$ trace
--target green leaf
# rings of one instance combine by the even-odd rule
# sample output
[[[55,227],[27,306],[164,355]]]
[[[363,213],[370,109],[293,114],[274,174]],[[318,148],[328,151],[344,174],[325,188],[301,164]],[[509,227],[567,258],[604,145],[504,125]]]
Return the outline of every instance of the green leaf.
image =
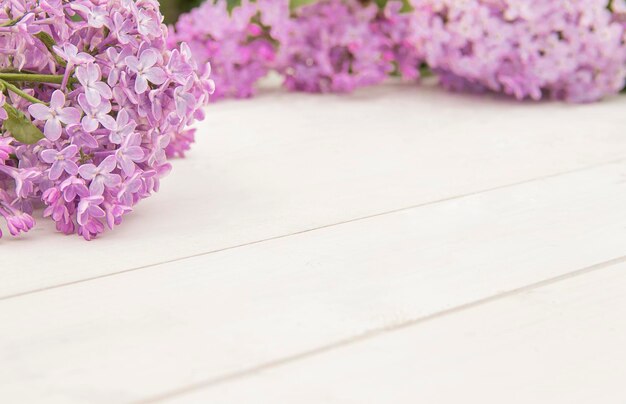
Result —
[[[312,3],[316,1],[314,0],[290,0],[289,7],[290,5],[290,10],[292,11],[298,8]]]
[[[22,113],[9,104],[5,104],[4,107],[8,114],[8,119],[5,120],[3,124],[3,129],[11,134],[13,138],[22,143],[27,144],[33,144],[44,138],[43,133]]]

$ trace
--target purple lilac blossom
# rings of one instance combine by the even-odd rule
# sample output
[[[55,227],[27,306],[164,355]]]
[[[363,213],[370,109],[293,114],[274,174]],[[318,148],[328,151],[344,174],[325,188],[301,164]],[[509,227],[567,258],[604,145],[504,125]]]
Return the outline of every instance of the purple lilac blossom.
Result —
[[[371,24],[379,11],[375,4],[364,5],[356,1],[325,0],[297,8],[294,17],[287,22],[288,36],[279,53],[279,71],[284,75],[286,88],[297,91],[314,92],[349,92],[360,86],[375,84],[383,81],[393,69],[391,61],[384,51],[385,42],[383,36],[373,34]]]
[[[623,87],[626,74],[626,48],[624,44],[624,31],[620,23],[614,22],[606,0],[498,0],[411,0],[415,10],[413,20],[415,45],[427,63],[439,77],[442,85],[453,90],[491,91],[500,92],[522,99],[530,98],[536,100],[546,97],[574,102],[585,102],[597,100],[608,94],[616,93]]]
[[[54,75],[58,80],[27,84],[17,79],[12,85],[19,86],[20,94],[6,85],[11,78],[0,75],[0,124],[18,114],[41,130],[44,137],[33,142],[16,136],[5,126],[0,136],[0,216],[4,218],[12,235],[27,231],[35,225],[31,214],[34,207],[44,206],[44,215],[55,221],[58,230],[67,234],[78,233],[88,240],[109,228],[120,224],[124,215],[132,210],[135,204],[159,189],[159,180],[171,170],[167,157],[184,154],[193,140],[193,130],[188,126],[203,116],[202,108],[207,103],[214,86],[206,66],[199,68],[186,44],[168,48],[166,44],[167,30],[162,21],[157,2],[153,0],[110,0],[106,2],[94,0],[0,0],[0,71],[24,74]]]
[[[282,18],[288,19],[288,1],[267,0],[256,2],[242,1],[241,5],[229,12],[226,0],[218,0],[214,3],[208,0],[189,13],[181,15],[175,27],[170,27],[169,46],[176,46],[181,42],[187,43],[195,59],[203,66],[210,60],[212,70],[211,75],[216,85],[214,99],[227,97],[246,98],[254,95],[256,82],[267,74],[274,62]]]

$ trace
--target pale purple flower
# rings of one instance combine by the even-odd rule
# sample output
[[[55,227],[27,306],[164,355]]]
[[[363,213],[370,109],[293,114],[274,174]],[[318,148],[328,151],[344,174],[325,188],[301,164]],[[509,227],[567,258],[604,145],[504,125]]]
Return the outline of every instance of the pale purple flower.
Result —
[[[4,94],[5,93],[0,92],[0,123],[8,118],[8,114],[6,110],[5,111],[4,106],[6,102],[6,98]]]
[[[120,148],[116,152],[116,158],[125,175],[130,176],[135,172],[135,162],[141,161],[145,155],[143,148],[140,147],[141,139],[137,133],[133,133],[125,138],[123,143]]]
[[[79,225],[86,225],[90,219],[95,218],[101,218],[105,217],[105,213],[103,209],[99,206],[104,200],[103,195],[92,195],[90,196],[81,198],[80,202],[78,203],[77,210],[77,221]]]
[[[116,36],[120,43],[124,45],[135,42],[135,38],[129,33],[132,31],[133,25],[131,21],[123,16],[118,12],[113,14],[111,32]]]
[[[176,106],[176,111],[179,117],[184,117],[186,114],[189,108],[193,106],[196,102],[194,95],[189,91],[193,84],[193,80],[189,79],[184,86],[177,87],[174,91],[174,99]]]
[[[78,102],[85,114],[81,121],[82,128],[87,132],[92,132],[99,128],[99,124],[106,123],[109,127],[113,126],[115,121],[109,114],[112,108],[111,103],[107,100],[103,100],[96,106],[89,103],[85,95],[81,94],[78,97]]]
[[[79,122],[80,118],[80,111],[74,107],[65,107],[65,96],[61,90],[55,90],[52,95],[49,107],[42,104],[33,104],[28,107],[28,111],[34,118],[45,122],[44,130],[44,134],[49,140],[54,141],[58,140],[62,132],[62,124],[74,124]]]
[[[147,36],[152,36],[154,37],[160,35],[161,33],[160,21],[158,21],[158,17],[155,12],[151,12],[144,10],[140,10],[137,14],[138,27],[137,28],[140,34]]]
[[[110,131],[109,135],[109,139],[111,143],[116,144],[121,144],[127,136],[131,134],[136,128],[136,124],[134,120],[130,119],[128,114],[126,110],[122,109],[117,115],[116,121],[108,120],[103,121],[103,125]]]
[[[167,78],[165,71],[159,67],[155,67],[159,57],[157,53],[150,49],[147,49],[142,52],[139,58],[132,56],[127,57],[125,60],[129,71],[135,74],[135,91],[139,94],[144,93],[148,88],[148,82],[158,85],[163,84]]]
[[[69,65],[75,66],[85,64],[94,61],[94,57],[87,53],[83,52],[79,52],[77,47],[71,43],[67,43],[60,47],[55,45],[54,48],[55,53],[67,61]]]
[[[0,163],[2,163],[9,158],[10,154],[14,153],[14,149],[11,145],[11,143],[13,139],[9,137],[5,137],[7,138],[0,138]]]
[[[48,149],[41,152],[41,159],[45,162],[52,165],[50,169],[49,176],[50,180],[56,180],[65,172],[71,175],[76,175],[78,172],[78,167],[74,159],[74,158],[78,152],[78,147],[75,145],[70,145],[59,151],[55,149]]]
[[[623,89],[626,73],[626,47],[624,43],[624,26],[614,19],[604,0],[501,0],[497,1],[485,0],[414,0],[413,36],[412,41],[427,63],[439,77],[441,84],[453,90],[490,91],[505,93],[520,99],[539,99],[547,97],[575,102],[593,101]]]
[[[108,86],[114,86],[117,84],[121,70],[126,67],[125,57],[132,55],[132,51],[130,47],[125,47],[120,51],[116,50],[116,48],[111,48],[107,49],[106,54],[108,58],[111,63],[111,68],[107,80]]]
[[[96,106],[100,103],[101,99],[104,98],[108,100],[112,98],[112,93],[110,87],[105,83],[101,81],[101,72],[99,66],[93,63],[90,63],[86,65],[77,67],[76,72],[76,76],[80,83],[82,84],[87,100],[91,105]]]
[[[63,193],[63,197],[66,202],[70,202],[74,200],[77,196],[82,198],[89,196],[89,191],[85,184],[84,180],[83,180],[73,175],[64,180],[59,186],[59,190]]]
[[[106,187],[111,188],[121,184],[121,177],[117,174],[110,173],[117,167],[115,156],[110,156],[105,159],[97,166],[93,164],[85,164],[79,167],[79,173],[81,177],[89,181],[91,181],[89,187],[90,193],[93,195],[102,195]]]

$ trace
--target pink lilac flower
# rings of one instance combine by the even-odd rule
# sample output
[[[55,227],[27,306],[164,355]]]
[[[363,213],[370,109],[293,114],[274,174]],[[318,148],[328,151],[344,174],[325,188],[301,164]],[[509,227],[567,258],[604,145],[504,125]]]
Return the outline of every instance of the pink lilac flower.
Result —
[[[411,0],[415,11],[413,20],[414,30],[414,42],[429,66],[440,76],[441,83],[446,87],[454,89],[489,90],[512,95],[519,99],[530,98],[535,100],[546,97],[576,102],[592,101],[616,92],[623,87],[626,74],[626,48],[624,44],[624,30],[607,9],[607,0],[468,0],[464,1],[446,0]]]
[[[184,153],[193,140],[193,130],[188,126],[203,116],[202,110],[215,86],[209,76],[210,69],[204,66],[200,72],[186,45],[167,48],[166,33],[156,0],[111,0],[107,2],[86,0],[39,2],[31,0],[0,0],[0,69],[26,76],[34,74],[51,79],[15,80],[11,85],[18,86],[20,92],[13,91],[0,76],[0,120],[19,119],[19,127],[29,129],[22,133],[0,132],[0,216],[5,218],[12,236],[27,231],[35,224],[31,215],[34,206],[44,204],[44,216],[54,221],[58,230],[66,234],[77,233],[90,241],[108,227],[119,225],[136,204],[158,190],[161,178],[169,173],[171,165],[166,158]],[[39,140],[38,129],[44,135]]]

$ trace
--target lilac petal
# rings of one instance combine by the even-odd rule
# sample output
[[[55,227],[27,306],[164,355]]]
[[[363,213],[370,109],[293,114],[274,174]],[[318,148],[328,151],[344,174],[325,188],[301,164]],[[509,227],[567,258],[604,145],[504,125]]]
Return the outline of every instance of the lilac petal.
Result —
[[[139,60],[134,56],[127,56],[125,59],[126,64],[130,70],[134,72],[138,72],[139,70]]]
[[[85,164],[81,166],[80,166],[78,170],[78,172],[83,179],[89,180],[93,179],[96,174],[97,170],[97,168],[92,164]]]
[[[62,162],[57,160],[54,163],[51,167],[49,174],[50,181],[51,180],[56,180],[60,177],[64,170],[62,169],[64,168]]]
[[[100,218],[105,216],[105,214],[104,210],[97,205],[90,205],[90,208],[89,206],[88,211],[89,215],[95,218]]]
[[[85,93],[87,100],[88,103],[92,106],[96,107],[100,105],[101,101],[101,96],[97,89],[96,89],[92,87],[86,87],[85,89]]]
[[[140,94],[144,93],[147,89],[148,85],[147,81],[143,76],[137,75],[135,79],[135,91],[139,94]]]
[[[111,155],[110,155],[102,161],[99,166],[100,169],[105,172],[109,172],[113,171],[116,167],[116,160],[115,156]]]
[[[143,65],[144,69],[152,67],[156,63],[158,59],[158,55],[154,50],[150,49],[147,50],[141,53],[140,59],[140,63]]]
[[[109,115],[103,115],[98,117],[98,119],[103,126],[108,125],[110,126],[115,125],[115,121],[114,118]]]
[[[86,67],[82,66],[78,66],[75,71],[75,75],[79,82],[84,85],[88,84],[88,73]]]
[[[102,82],[97,82],[94,84],[94,88],[99,92],[101,96],[107,99],[111,99],[112,97],[112,92],[110,88],[106,83]]]
[[[55,90],[52,95],[51,98],[50,104],[50,108],[55,110],[63,107],[65,103],[65,96],[62,91],[58,90]]]
[[[97,148],[99,145],[97,140],[90,134],[86,132],[82,131],[81,131],[76,135],[74,136],[73,141],[74,142],[79,145],[84,146],[91,148]]]
[[[29,106],[28,109],[30,115],[36,119],[42,120],[46,120],[50,115],[50,109],[46,106],[42,104],[37,103]]]
[[[119,126],[114,119],[108,120],[110,119],[105,119],[101,121],[102,125],[107,129],[111,131],[115,131],[119,129]]]
[[[119,72],[118,70],[114,68],[115,69],[110,70],[107,80],[108,85],[113,87],[114,86],[116,85],[119,79]]]
[[[58,115],[59,119],[66,124],[75,124],[80,122],[81,112],[77,108],[71,107],[67,107],[62,109]]]
[[[120,184],[121,182],[121,177],[117,174],[110,174],[104,176],[104,184],[108,187],[114,187]]]
[[[87,79],[88,77],[90,83],[92,83],[96,82],[100,80],[100,69],[98,65],[96,64],[89,64],[87,67]]]
[[[135,165],[133,161],[129,158],[126,156],[122,156],[119,160],[120,165],[124,173],[127,177],[129,177],[134,173],[135,169]]]
[[[91,132],[95,131],[98,127],[99,125],[97,120],[89,116],[84,116],[81,122],[83,129],[87,132]]]
[[[44,128],[44,133],[46,137],[51,141],[55,141],[59,139],[61,135],[62,131],[60,122],[57,117],[46,121]]]
[[[78,151],[78,147],[75,145],[72,145],[68,146],[59,153],[66,159],[73,158],[71,157],[75,156]]]
[[[132,147],[128,147],[124,153],[125,155],[126,156],[134,161],[142,160],[140,159],[144,158],[144,152],[142,148],[138,146],[130,146]]]
[[[65,160],[64,168],[66,172],[72,175],[76,175],[78,172],[78,167],[76,163],[70,160]]]
[[[92,181],[89,187],[90,193],[93,195],[102,195],[104,191],[104,177],[101,175],[97,175]]]
[[[120,127],[124,126],[128,123],[129,119],[129,117],[128,113],[125,109],[121,109],[118,114],[117,118],[118,126]]]
[[[151,82],[155,84],[159,85],[163,83],[167,80],[167,75],[164,71],[164,70],[158,67],[152,67],[145,71],[144,76]]]
[[[42,160],[46,163],[51,164],[55,162],[58,153],[57,151],[52,149],[48,149],[41,152],[40,156]]]

